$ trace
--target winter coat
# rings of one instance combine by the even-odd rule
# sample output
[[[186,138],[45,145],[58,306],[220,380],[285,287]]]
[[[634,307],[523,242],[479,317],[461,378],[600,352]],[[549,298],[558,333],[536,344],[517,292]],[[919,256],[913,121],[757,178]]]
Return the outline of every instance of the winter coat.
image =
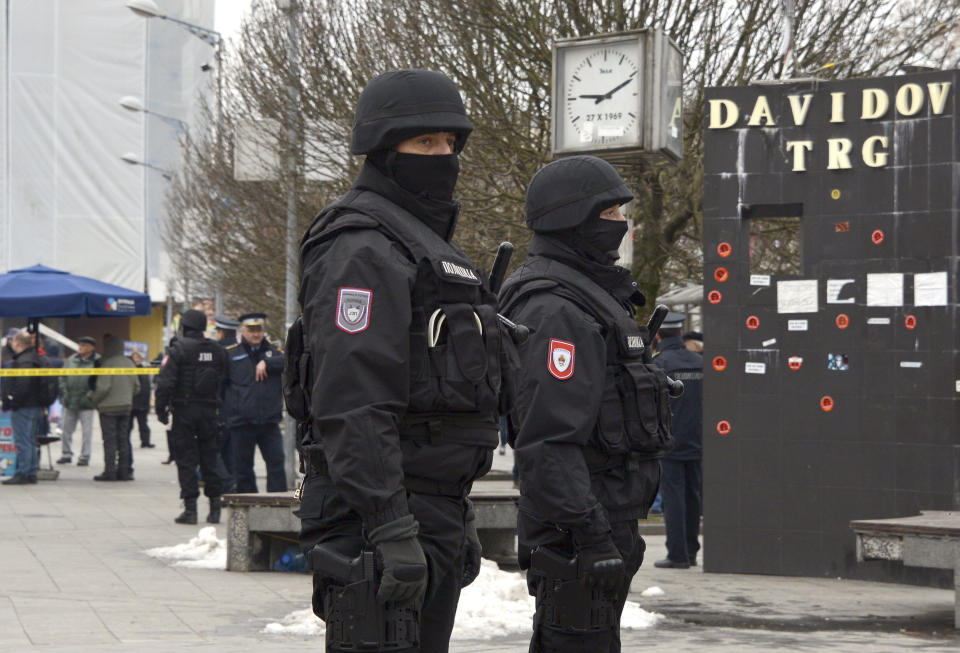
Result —
[[[61,404],[66,408],[74,411],[94,409],[93,401],[87,396],[90,376],[64,376],[59,379]],[[90,358],[85,359],[76,353],[67,358],[63,368],[67,369],[92,368],[101,357],[95,351]]]
[[[134,395],[139,387],[139,381],[136,375],[104,375],[95,377],[96,381],[92,396],[92,402],[101,413],[108,414],[116,414],[131,413]],[[104,356],[99,367],[108,368],[135,368],[133,361],[123,354],[123,342],[118,339],[107,341],[104,346]]]

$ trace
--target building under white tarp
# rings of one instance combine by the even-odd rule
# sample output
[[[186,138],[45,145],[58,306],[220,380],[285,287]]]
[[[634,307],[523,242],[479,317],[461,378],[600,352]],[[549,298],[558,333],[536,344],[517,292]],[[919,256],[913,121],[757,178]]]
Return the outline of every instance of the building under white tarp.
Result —
[[[152,294],[154,301],[164,301],[172,277],[162,237],[166,215],[164,204],[168,181],[163,174],[178,168],[182,130],[190,128],[198,93],[215,89],[213,48],[173,22],[140,17],[125,7],[125,0],[0,0],[0,29],[2,52],[0,63],[0,272],[39,263]],[[207,27],[212,26],[215,0],[155,0],[164,14]],[[127,111],[118,104],[123,95],[140,98],[146,109],[160,115]],[[131,152],[147,165],[130,165],[119,157]]]

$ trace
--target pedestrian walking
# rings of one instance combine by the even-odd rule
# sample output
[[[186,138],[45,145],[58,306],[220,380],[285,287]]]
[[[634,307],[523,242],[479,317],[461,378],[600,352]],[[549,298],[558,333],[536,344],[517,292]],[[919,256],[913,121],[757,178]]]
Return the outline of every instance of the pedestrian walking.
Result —
[[[159,373],[156,394],[156,412],[161,423],[167,425],[172,410],[171,442],[177,467],[181,498],[184,503],[184,511],[174,519],[176,523],[194,524],[198,522],[197,500],[199,496],[197,468],[199,464],[204,480],[204,493],[209,499],[208,523],[219,523],[221,514],[222,479],[217,471],[217,458],[219,450],[217,422],[223,382],[228,370],[225,352],[220,345],[204,336],[207,320],[203,311],[192,309],[184,313],[180,321],[181,335],[169,346],[169,354]]]
[[[595,156],[572,156],[548,164],[531,179],[526,198],[526,221],[534,233],[526,262],[507,279],[500,294],[501,308],[509,318],[530,328],[530,338],[520,346],[521,375],[510,418],[519,470],[518,554],[537,604],[530,652],[619,652],[619,622],[632,579],[642,562],[646,545],[638,532],[637,520],[645,517],[656,494],[660,473],[659,457],[669,438],[669,409],[656,398],[665,394],[666,376],[650,362],[646,330],[638,326],[634,314],[645,301],[629,271],[614,264],[628,225],[619,207],[634,198],[612,166]]]
[[[264,328],[266,317],[264,313],[255,312],[240,316],[241,341],[225,348],[229,362],[229,373],[225,390],[226,426],[230,433],[233,452],[233,468],[237,493],[257,493],[258,489],[254,469],[255,452],[258,447],[267,467],[267,492],[282,492],[287,490],[283,443],[279,425],[282,419],[283,402],[281,380],[284,364],[284,354],[265,337]]]
[[[669,313],[657,337],[657,355],[654,360],[672,378],[683,381],[685,388],[684,394],[670,400],[673,415],[672,430],[675,442],[673,448],[665,454],[662,463],[663,471],[661,487],[666,538],[667,557],[654,563],[656,567],[685,569],[696,564],[700,545],[698,540],[702,510],[702,399],[703,367],[702,356],[688,348],[689,341],[680,337],[686,316],[681,313]]]
[[[103,442],[104,460],[104,471],[93,478],[97,481],[134,481],[129,435],[131,414],[134,396],[139,384],[137,377],[133,375],[98,375],[91,377],[93,387],[89,394],[93,404],[98,410]],[[123,342],[120,338],[104,336],[104,354],[99,363],[102,368],[134,368],[134,364],[124,353]]]
[[[62,424],[61,457],[57,460],[57,464],[70,464],[74,453],[73,444],[73,433],[79,423],[81,430],[81,442],[77,465],[84,466],[89,464],[92,448],[92,438],[95,409],[88,393],[90,380],[89,376],[72,375],[59,377],[60,399],[63,409]],[[67,358],[64,364],[65,369],[93,368],[101,356],[95,352],[96,339],[87,335],[77,339],[77,352]]]
[[[302,490],[300,546],[315,559],[313,611],[327,622],[327,650],[353,650],[361,645],[348,624],[361,623],[376,632],[388,632],[389,649],[446,652],[461,590],[479,574],[481,549],[467,495],[474,480],[489,471],[498,439],[499,335],[495,300],[474,265],[451,241],[460,205],[452,197],[459,174],[459,155],[472,129],[457,87],[443,74],[422,70],[398,70],[375,77],[359,95],[350,150],[366,159],[350,191],[320,213],[302,240],[300,256],[302,319],[287,337],[289,396],[304,427],[301,445],[306,476]],[[355,559],[364,549],[376,553],[378,576],[366,585],[376,592],[376,611],[353,601],[342,589],[347,581],[322,562],[330,551]]]

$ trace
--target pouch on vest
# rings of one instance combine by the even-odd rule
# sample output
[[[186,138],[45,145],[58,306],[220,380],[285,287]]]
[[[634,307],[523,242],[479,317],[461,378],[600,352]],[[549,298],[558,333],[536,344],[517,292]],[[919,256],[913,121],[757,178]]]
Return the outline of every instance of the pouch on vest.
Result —
[[[222,379],[219,365],[213,348],[220,345],[203,343],[197,352],[198,359],[194,378],[193,389],[196,397],[204,399],[214,399],[218,398]]]
[[[597,436],[600,450],[609,454],[623,454],[631,451],[643,453],[660,453],[671,446],[672,438],[670,431],[671,419],[665,372],[655,365],[635,360],[608,366],[597,427]]]
[[[309,356],[304,344],[302,316],[298,316],[288,330],[285,347],[285,364],[282,374],[282,388],[284,400],[288,413],[298,422],[305,422],[309,420],[310,414],[310,404],[304,383],[309,377]]]

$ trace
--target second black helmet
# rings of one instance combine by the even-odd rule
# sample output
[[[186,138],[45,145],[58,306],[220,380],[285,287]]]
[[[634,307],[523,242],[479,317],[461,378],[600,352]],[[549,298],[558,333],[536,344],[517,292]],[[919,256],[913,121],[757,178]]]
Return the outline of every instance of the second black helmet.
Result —
[[[631,201],[634,197],[612,165],[596,156],[578,155],[563,158],[548,164],[536,173],[529,184],[526,196],[526,220],[529,227],[535,232],[543,233],[571,229],[594,217],[607,208]]]

